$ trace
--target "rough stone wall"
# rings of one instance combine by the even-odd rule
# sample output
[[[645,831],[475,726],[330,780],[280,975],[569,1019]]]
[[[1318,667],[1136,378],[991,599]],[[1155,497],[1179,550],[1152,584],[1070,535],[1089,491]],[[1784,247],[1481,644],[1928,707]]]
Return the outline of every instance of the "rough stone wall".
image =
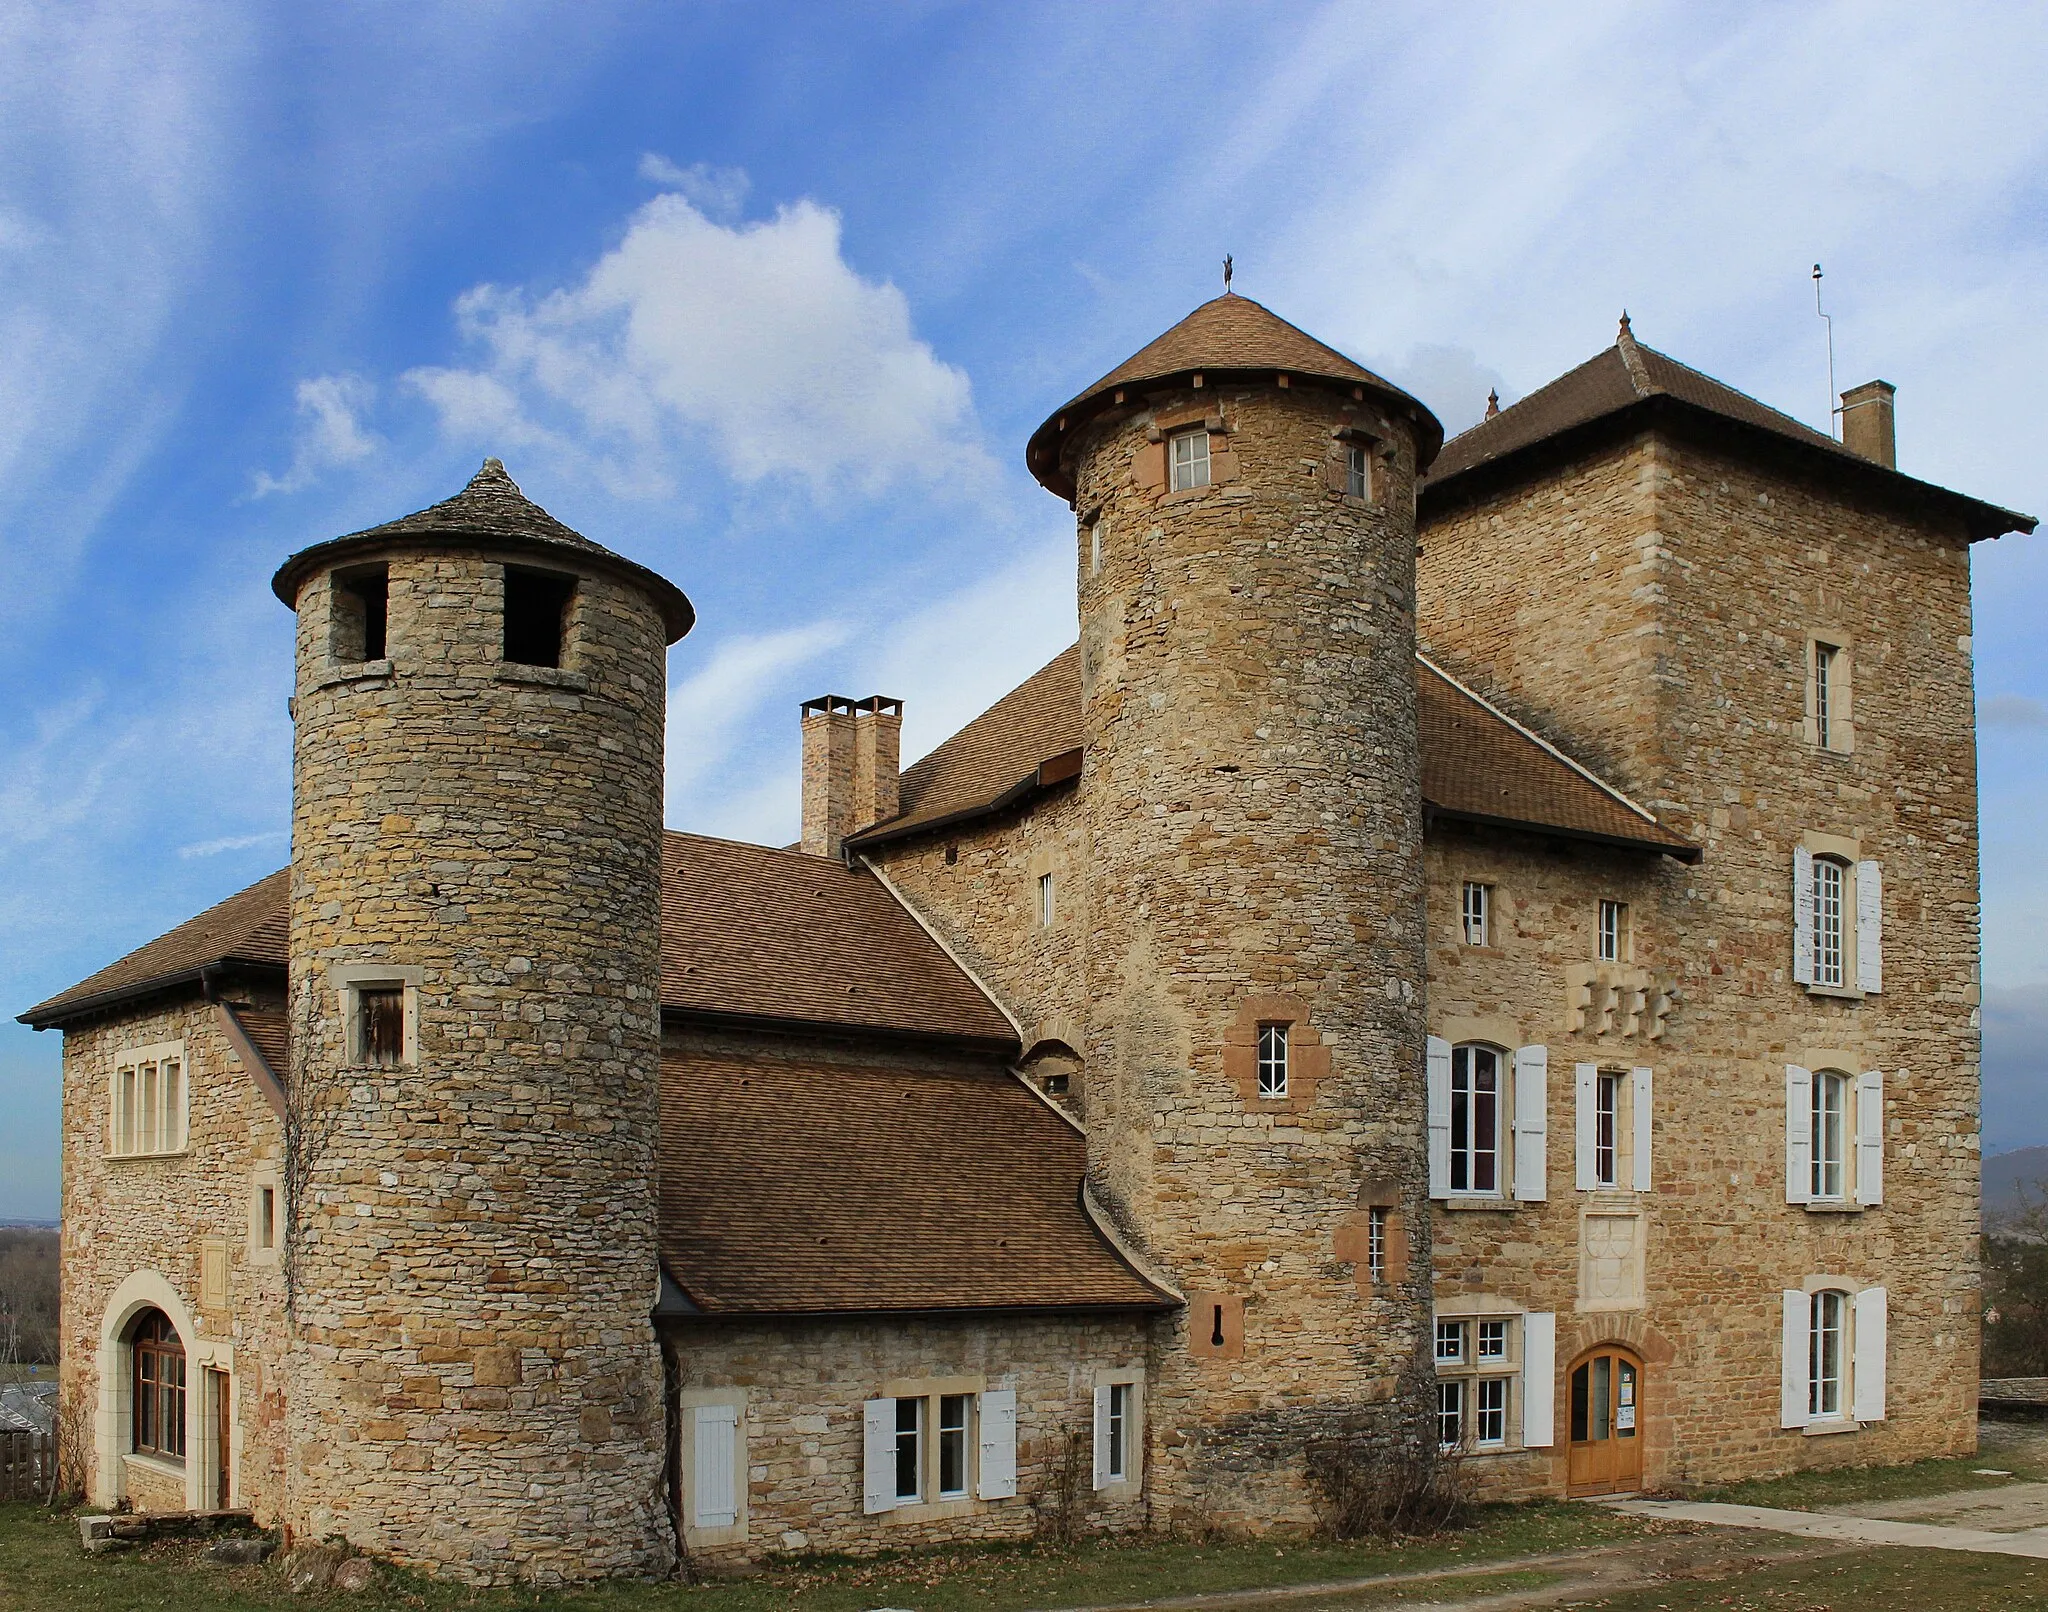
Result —
[[[1649,1199],[1645,1305],[1638,1316],[1565,1323],[1566,1252],[1573,1244],[1569,1069],[1580,1048],[1560,1035],[1557,957],[1588,944],[1598,882],[1589,852],[1567,860],[1499,836],[1445,835],[1432,848],[1431,1019],[1468,1007],[1551,1024],[1550,1206],[1536,1213],[1440,1215],[1439,1295],[1471,1282],[1560,1311],[1559,1380],[1576,1346],[1638,1330],[1652,1358],[1645,1409],[1650,1482],[1722,1480],[1816,1464],[1902,1460],[1972,1449],[1977,1365],[1977,852],[1967,550],[1959,533],[1710,449],[1656,438],[1428,517],[1423,537],[1424,646],[1564,734],[1584,734],[1663,817],[1705,848],[1699,867],[1646,866],[1635,888],[1636,943],[1679,977],[1685,995],[1659,1048],[1600,1044],[1592,1049],[1656,1067],[1656,1179]],[[1779,1429],[1779,1293],[1823,1273],[1889,1289],[1888,1420],[1824,1439]],[[1885,1204],[1826,1215],[1785,1203],[1784,1068],[1830,1049],[1885,1075]],[[1884,871],[1884,990],[1862,1000],[1815,996],[1791,981],[1791,849],[1804,832],[1854,837]],[[1819,752],[1803,728],[1809,632],[1852,635],[1854,750]],[[1457,881],[1478,867],[1521,895],[1499,959],[1462,955],[1452,942]],[[1547,1487],[1556,1475],[1531,1470],[1503,1486]]]
[[[1063,1482],[1072,1484],[1074,1525],[1082,1532],[1120,1531],[1144,1526],[1149,1512],[1138,1485],[1093,1490],[1091,1436],[1096,1372],[1147,1370],[1153,1355],[1148,1319],[1086,1315],[1073,1317],[925,1318],[683,1323],[664,1335],[681,1390],[744,1388],[749,1525],[746,1538],[690,1546],[692,1560],[702,1563],[795,1552],[871,1553],[914,1546],[1023,1538],[1055,1525]],[[1017,1493],[1014,1498],[944,1502],[871,1515],[863,1512],[863,1405],[903,1379],[974,1378],[1017,1394]]]
[[[660,1360],[648,1313],[658,1289],[654,1231],[664,630],[651,601],[599,573],[580,577],[560,671],[502,664],[503,557],[452,546],[445,552],[396,551],[389,566],[388,664],[337,665],[329,655],[329,575],[307,581],[299,605],[292,924],[295,1097],[302,1115],[295,1164],[297,1374],[291,1399],[290,1517],[296,1529],[471,1579],[664,1572],[673,1548],[660,1500],[663,1436]],[[416,968],[417,1066],[351,1067],[332,967],[340,963]]]
[[[1088,836],[1088,1101],[1092,1184],[1135,1241],[1191,1295],[1154,1385],[1157,1517],[1258,1529],[1306,1525],[1305,1442],[1366,1417],[1401,1425],[1422,1409],[1417,1357],[1428,1300],[1421,1247],[1408,1281],[1362,1291],[1350,1237],[1368,1184],[1389,1188],[1423,1238],[1422,877],[1414,680],[1413,442],[1405,422],[1331,391],[1265,387],[1168,393],[1098,419],[1070,449],[1081,511],[1102,521],[1099,571],[1083,538],[1079,567],[1086,757],[1081,792]],[[1285,1102],[1249,1096],[1240,1066],[1260,1019],[1291,1020],[1304,1035],[1299,1080]],[[1160,431],[1207,421],[1215,483],[1201,490],[1165,492]],[[1376,437],[1371,500],[1341,491],[1344,429]]]
[[[196,1408],[202,1361],[230,1373],[231,1497],[267,1524],[280,1516],[286,1454],[283,1362],[286,1346],[280,1270],[251,1249],[251,1196],[259,1172],[277,1169],[283,1152],[282,1126],[237,1058],[210,1002],[161,1000],[65,1032],[62,1101],[61,1391],[87,1435],[86,1493],[101,1504],[126,1496],[137,1509],[183,1509],[189,1501],[185,1482],[127,1458],[109,1472],[93,1424],[100,1396],[101,1341],[116,1292],[138,1274],[162,1278],[194,1327],[187,1337],[188,1395],[195,1408],[188,1439],[187,1465],[204,1460],[197,1447],[205,1432]],[[186,1147],[174,1156],[110,1157],[110,1074],[122,1050],[179,1041],[185,1044],[189,1087]],[[204,1301],[201,1251],[210,1238],[226,1251],[225,1303]],[[130,1392],[125,1371],[114,1387],[125,1399]]]

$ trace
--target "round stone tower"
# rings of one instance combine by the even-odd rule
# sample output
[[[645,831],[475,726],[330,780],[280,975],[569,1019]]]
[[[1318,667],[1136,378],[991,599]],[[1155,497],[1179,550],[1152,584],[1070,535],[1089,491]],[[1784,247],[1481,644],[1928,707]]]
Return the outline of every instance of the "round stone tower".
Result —
[[[418,514],[302,551],[281,567],[272,586],[298,612],[290,937],[292,1011],[286,1269],[296,1347],[285,1398],[290,1437],[285,1520],[300,1537],[341,1537],[372,1552],[475,1581],[665,1572],[674,1553],[663,1505],[664,1403],[651,1311],[658,1289],[655,1215],[665,652],[692,625],[692,606],[674,585],[578,535],[527,500],[492,459],[461,494]]]
[[[1440,423],[1416,400],[1249,300],[1229,293],[1203,306],[1049,419],[1030,441],[1030,469],[1078,512],[1090,1019],[1085,1090],[1092,1188],[1108,1214],[1181,1285],[1189,1304],[1155,1362],[1148,1409],[1153,1484],[1162,1520],[1248,1529],[1306,1524],[1315,1506],[1307,1449],[1325,1439],[1427,1436],[1429,1284],[1424,1057],[1424,890],[1415,675],[1415,482],[1442,442]]]

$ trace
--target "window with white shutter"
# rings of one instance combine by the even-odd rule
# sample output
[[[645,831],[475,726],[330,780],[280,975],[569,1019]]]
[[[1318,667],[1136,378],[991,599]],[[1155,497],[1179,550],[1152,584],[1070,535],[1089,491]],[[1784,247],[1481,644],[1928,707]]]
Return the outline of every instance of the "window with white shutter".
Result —
[[[1555,1360],[1555,1314],[1551,1312],[1527,1312],[1522,1318],[1522,1446],[1531,1448],[1550,1447],[1554,1442]]]
[[[730,1404],[709,1404],[693,1407],[692,1526],[701,1529],[732,1527],[736,1522],[738,1510],[738,1408]]]
[[[1638,1066],[1631,1071],[1632,1160],[1631,1165],[1634,1191],[1649,1192],[1652,1186],[1651,1154],[1653,1105],[1652,1101],[1653,1073],[1650,1067]]]
[[[1577,1063],[1575,1067],[1575,1174],[1577,1190],[1596,1191],[1602,1184],[1600,1169],[1600,1141],[1601,1076],[1597,1063]]]
[[[1811,1197],[1813,1072],[1801,1066],[1787,1065],[1786,1072],[1785,1132],[1786,1140],[1786,1202],[1805,1205]]]
[[[1859,860],[1855,866],[1855,982],[1857,989],[1867,994],[1879,994],[1882,989],[1882,885],[1880,865],[1876,860]]]
[[[1856,1081],[1856,1168],[1855,1197],[1859,1205],[1876,1206],[1883,1202],[1884,1141],[1883,1073],[1872,1069],[1861,1074]]]
[[[1519,1201],[1545,1201],[1547,1197],[1547,1048],[1539,1044],[1517,1048],[1514,1058],[1515,1084],[1512,1123],[1514,1137],[1513,1196]]]
[[[1016,1393],[1012,1390],[992,1390],[981,1394],[979,1402],[979,1425],[980,1437],[977,1493],[981,1499],[1010,1498],[1017,1493],[1016,1464]]]
[[[1808,1424],[1810,1331],[1811,1315],[1810,1296],[1802,1289],[1783,1291],[1781,1359],[1781,1427],[1802,1428]]]
[[[866,1401],[864,1405],[863,1452],[863,1504],[867,1515],[896,1509],[896,1428],[897,1402],[893,1397]]]
[[[1812,986],[1815,982],[1813,940],[1815,900],[1813,855],[1804,845],[1793,848],[1793,906],[1793,977],[1796,983]]]
[[[1870,1287],[1857,1292],[1854,1301],[1853,1387],[1853,1415],[1858,1422],[1871,1422],[1886,1419],[1887,1293],[1883,1287]]]
[[[1429,1193],[1432,1198],[1447,1198],[1450,1193],[1452,1048],[1448,1039],[1432,1036],[1427,1039],[1426,1062],[1427,1100],[1426,1104]]]

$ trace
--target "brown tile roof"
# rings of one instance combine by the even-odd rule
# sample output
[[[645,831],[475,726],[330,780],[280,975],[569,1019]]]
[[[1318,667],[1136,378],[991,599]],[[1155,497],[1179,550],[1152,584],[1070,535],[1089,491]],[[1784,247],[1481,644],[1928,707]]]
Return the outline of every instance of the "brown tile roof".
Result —
[[[287,1076],[289,1063],[289,1028],[286,1013],[235,1006],[231,1010],[246,1035],[267,1064],[271,1073],[281,1081]]]
[[[664,845],[662,995],[664,1009],[1012,1043],[1016,1032],[993,1004],[872,875],[832,858],[671,832]]]
[[[666,1271],[705,1314],[915,1311],[991,1308],[1161,1307],[1172,1301],[1124,1264],[1079,1206],[1086,1143],[1071,1126],[1005,1070],[943,1072],[694,1053],[665,1059],[661,1104],[660,1248]]]
[[[1625,325],[1617,344],[1447,442],[1428,474],[1425,492],[1440,489],[1460,475],[1497,463],[1575,429],[1663,400],[1763,433],[1780,442],[1828,456],[1858,475],[1880,475],[1893,487],[1933,496],[1958,506],[1977,537],[2034,529],[2034,518],[1998,508],[1878,466],[1803,423],[1636,340]]]
[[[672,643],[687,633],[694,622],[694,610],[685,595],[668,580],[580,534],[525,497],[499,460],[489,457],[460,493],[428,508],[372,528],[319,543],[291,556],[272,578],[275,596],[295,608],[299,589],[312,571],[345,560],[350,554],[441,542],[452,536],[545,553],[564,552],[620,574],[652,594],[664,613]]]
[[[1412,417],[1418,426],[1420,461],[1427,466],[1444,440],[1441,424],[1425,405],[1397,386],[1321,342],[1253,300],[1229,292],[1202,305],[1054,413],[1031,437],[1026,460],[1040,483],[1069,500],[1075,492],[1058,453],[1062,433],[1108,403],[1115,389],[1145,386],[1193,373],[1312,377],[1364,388]]]
[[[664,845],[662,996],[665,1010],[841,1026],[851,1029],[1011,1044],[1016,1032],[999,1010],[870,873],[852,871],[837,860],[671,831]],[[195,978],[198,968],[230,959],[284,968],[289,895],[288,870],[281,870],[21,1016],[24,1023],[58,1023],[103,999],[116,1000]]]
[[[286,965],[289,869],[272,874],[137,949],[65,991],[20,1015],[21,1022],[41,1025],[87,1011],[102,1000],[115,1001],[179,982],[196,981],[201,968],[233,961],[282,970]]]
[[[1697,859],[1699,849],[1546,743],[1418,656],[1418,712],[1423,796],[1427,810],[1439,816],[1551,831],[1585,839],[1651,849],[1689,861]]]
[[[1418,667],[1423,796],[1427,806],[1443,815],[1516,825],[1575,837],[1634,844],[1690,858],[1696,849],[1504,715],[1423,662]],[[903,812],[849,840],[855,850],[935,827],[955,818],[997,810],[1026,793],[1044,759],[1078,747],[1081,741],[1079,646],[1072,647],[904,773]]]

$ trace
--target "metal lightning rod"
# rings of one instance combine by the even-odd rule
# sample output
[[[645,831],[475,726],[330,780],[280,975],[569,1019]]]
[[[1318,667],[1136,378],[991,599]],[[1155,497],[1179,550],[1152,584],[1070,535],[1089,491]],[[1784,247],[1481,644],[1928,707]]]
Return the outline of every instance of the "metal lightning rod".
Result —
[[[1822,267],[1817,261],[1813,267],[1811,276],[1814,285],[1817,313],[1826,326],[1828,365],[1828,395],[1830,436],[1840,440],[1835,423],[1840,413],[1836,390],[1834,352],[1832,338],[1832,320],[1822,307]]]

